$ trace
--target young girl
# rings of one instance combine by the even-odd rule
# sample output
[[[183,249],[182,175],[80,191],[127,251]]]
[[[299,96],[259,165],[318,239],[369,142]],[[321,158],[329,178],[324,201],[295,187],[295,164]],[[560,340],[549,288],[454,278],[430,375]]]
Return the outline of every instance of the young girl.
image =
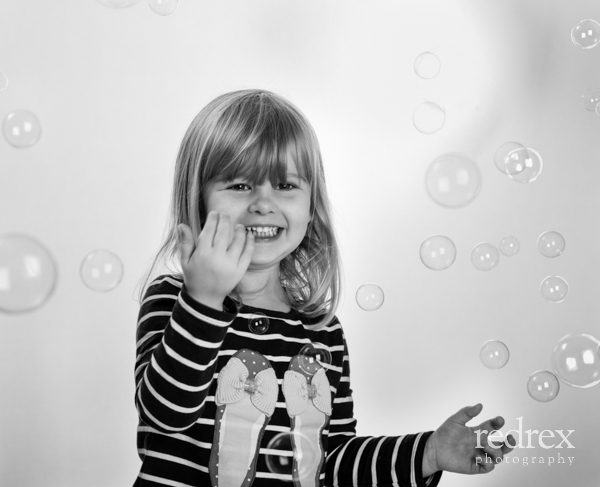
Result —
[[[139,413],[138,450],[143,465],[134,486],[223,487],[273,486],[292,481],[294,487],[379,485],[410,486],[437,485],[443,470],[466,473],[488,472],[511,450],[507,445],[493,445],[480,430],[491,432],[505,424],[501,417],[484,422],[477,428],[464,425],[481,411],[481,405],[463,408],[434,432],[385,437],[356,437],[349,373],[349,358],[343,330],[335,314],[340,292],[340,262],[331,219],[319,146],[312,128],[301,112],[287,100],[268,91],[246,90],[221,95],[196,116],[184,137],[176,163],[169,233],[145,280],[137,330],[136,405]],[[179,260],[179,268],[150,280],[159,263]]]

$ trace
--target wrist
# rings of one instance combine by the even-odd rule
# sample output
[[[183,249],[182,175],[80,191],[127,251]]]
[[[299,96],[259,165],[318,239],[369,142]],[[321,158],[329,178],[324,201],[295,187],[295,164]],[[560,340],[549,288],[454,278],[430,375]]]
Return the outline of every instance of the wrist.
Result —
[[[422,466],[422,477],[424,478],[428,477],[436,472],[440,470],[437,465],[436,457],[435,452],[435,437],[434,439],[435,432],[429,436],[426,442],[423,455]]]
[[[201,304],[219,311],[223,311],[223,304],[225,297],[221,298],[222,297],[213,296],[202,293],[188,291],[189,295],[196,301]]]

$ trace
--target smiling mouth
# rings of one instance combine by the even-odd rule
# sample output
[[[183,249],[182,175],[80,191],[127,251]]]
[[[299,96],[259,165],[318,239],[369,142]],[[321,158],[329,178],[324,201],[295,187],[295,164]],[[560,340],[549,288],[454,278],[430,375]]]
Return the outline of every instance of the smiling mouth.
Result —
[[[271,238],[277,236],[282,229],[279,227],[246,227],[246,232],[252,232],[256,238]]]

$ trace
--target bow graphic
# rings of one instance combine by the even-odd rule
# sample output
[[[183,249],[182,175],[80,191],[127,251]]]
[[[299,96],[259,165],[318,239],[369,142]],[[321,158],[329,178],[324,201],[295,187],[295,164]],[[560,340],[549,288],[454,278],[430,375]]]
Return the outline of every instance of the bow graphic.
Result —
[[[253,405],[259,410],[270,417],[275,410],[278,392],[278,386],[276,376],[274,370],[270,367],[257,373],[254,378],[249,378],[249,371],[239,358],[232,357],[218,375],[218,385],[215,397],[215,401],[217,405],[229,404],[237,402],[243,398],[245,394],[248,394]]]
[[[301,414],[306,410],[310,400],[318,410],[331,417],[332,410],[330,385],[325,372],[325,369],[321,368],[314,375],[310,383],[308,383],[306,376],[298,372],[291,370],[285,372],[282,388],[286,401],[286,405],[288,413],[291,417]]]

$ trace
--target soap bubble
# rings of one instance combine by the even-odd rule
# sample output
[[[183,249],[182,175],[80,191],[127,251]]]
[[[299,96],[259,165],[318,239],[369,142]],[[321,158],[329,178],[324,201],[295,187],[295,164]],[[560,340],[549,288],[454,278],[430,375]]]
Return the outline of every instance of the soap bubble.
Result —
[[[317,348],[312,344],[306,344],[299,352],[300,357],[298,363],[301,370],[310,376],[314,375],[323,365],[330,365],[332,360],[331,353],[326,348]]]
[[[252,313],[248,320],[248,327],[251,332],[255,334],[260,335],[264,334],[269,328],[270,323],[269,319],[265,314],[260,312],[255,312],[257,313]]]
[[[7,77],[5,73],[1,71],[0,72],[0,92],[5,90],[7,87],[9,82]]]
[[[499,369],[505,366],[509,359],[509,350],[503,342],[495,340],[489,340],[483,344],[480,350],[480,359],[484,366],[490,369]]]
[[[507,175],[507,166],[509,159],[509,154],[513,151],[517,149],[522,149],[526,147],[518,142],[512,141],[503,144],[497,149],[494,155],[494,163],[498,170]]]
[[[475,268],[482,271],[488,271],[493,269],[499,264],[500,254],[497,248],[493,245],[489,243],[478,243],[473,249],[471,253],[471,260]]]
[[[555,375],[548,371],[536,371],[528,378],[527,389],[530,396],[537,401],[542,402],[548,402],[554,399],[558,395],[560,387],[559,382]]]
[[[541,234],[538,238],[537,244],[539,250],[542,255],[549,258],[553,258],[559,256],[564,252],[565,246],[565,240],[562,235],[557,232],[553,231],[548,231]]]
[[[172,14],[176,9],[178,5],[178,0],[149,0],[149,5],[153,12],[159,15],[163,15],[164,16]]]
[[[586,91],[582,97],[582,102],[585,109],[589,111],[597,111],[597,107],[599,106],[600,102],[600,88],[594,88]]]
[[[588,388],[597,385],[600,381],[600,340],[589,334],[572,334],[564,337],[560,340],[554,348],[552,354],[552,363],[553,369],[557,376],[564,382],[574,387],[581,388]]]
[[[41,126],[36,116],[32,113],[26,110],[15,110],[7,115],[3,124],[3,131],[6,141],[13,146],[19,148],[26,148],[35,145],[38,141],[41,135]]]
[[[413,114],[413,123],[416,129],[425,134],[432,134],[440,130],[445,123],[445,110],[437,104],[433,102],[426,102],[417,107]]]
[[[441,65],[438,57],[434,54],[430,52],[423,52],[415,59],[414,66],[415,73],[420,77],[424,79],[430,79],[435,77],[439,74]]]
[[[584,49],[590,49],[596,46],[600,43],[600,24],[594,20],[590,19],[586,19],[579,22],[571,31],[571,38],[574,44]]]
[[[119,258],[112,252],[105,250],[96,250],[89,253],[82,262],[80,269],[80,273],[83,283],[90,289],[95,291],[104,292],[112,290],[120,283],[123,276],[123,266]]]
[[[319,464],[320,452],[317,452],[319,441],[312,440],[305,434],[299,431],[279,433],[270,440],[267,447],[268,452],[265,456],[267,467],[271,473],[287,475],[291,476],[298,481],[304,480],[318,473],[314,470],[314,466]]]
[[[533,182],[541,174],[543,166],[543,162],[539,153],[530,147],[524,147],[513,150],[509,153],[506,162],[506,172],[509,177],[510,178],[518,182],[525,183]]]
[[[23,235],[5,235],[0,237],[0,311],[12,313],[25,312],[36,309],[46,302],[55,289],[57,278],[57,268],[51,255],[41,243],[30,237]]]
[[[506,256],[513,256],[518,253],[520,248],[520,244],[517,238],[513,236],[508,236],[503,238],[500,242],[499,249],[502,254]]]
[[[456,248],[453,242],[448,237],[441,235],[433,235],[425,240],[420,247],[420,258],[424,265],[430,269],[435,270],[442,270],[446,269],[452,265],[456,257]]]
[[[467,156],[460,153],[446,153],[436,158],[430,165],[426,174],[426,188],[430,197],[437,203],[443,206],[456,208],[464,206],[470,203],[476,198],[480,191],[481,187],[481,176],[478,166]]]
[[[548,301],[554,303],[559,303],[565,300],[569,291],[569,287],[567,281],[563,278],[559,276],[548,276],[541,282],[541,292],[543,297]]]
[[[597,115],[599,115],[600,117],[600,102],[596,107],[595,111]]]
[[[106,6],[114,8],[124,8],[129,7],[139,2],[141,0],[96,0],[100,3]]]
[[[363,310],[372,311],[380,308],[384,301],[384,294],[381,288],[374,284],[366,284],[359,287],[356,294],[356,299],[357,303]]]

